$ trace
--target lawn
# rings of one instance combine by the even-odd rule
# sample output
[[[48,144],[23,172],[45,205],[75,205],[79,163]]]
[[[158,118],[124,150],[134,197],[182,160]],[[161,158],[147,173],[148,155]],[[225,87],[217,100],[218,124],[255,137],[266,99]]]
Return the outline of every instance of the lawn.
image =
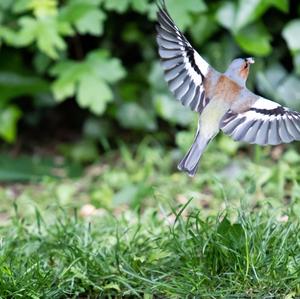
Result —
[[[102,157],[100,162],[88,167],[80,178],[75,179],[47,177],[25,184],[3,184],[0,190],[1,198],[0,298],[116,298],[124,297],[149,298],[181,298],[185,297],[218,298],[293,298],[300,294],[300,237],[299,233],[300,189],[298,183],[300,173],[299,164],[300,157],[293,147],[266,148],[243,146],[233,151],[234,143],[222,136],[211,146],[203,159],[202,167],[194,180],[176,171],[175,164],[181,153],[175,150],[168,151],[148,139],[134,150],[124,146],[118,151]]]

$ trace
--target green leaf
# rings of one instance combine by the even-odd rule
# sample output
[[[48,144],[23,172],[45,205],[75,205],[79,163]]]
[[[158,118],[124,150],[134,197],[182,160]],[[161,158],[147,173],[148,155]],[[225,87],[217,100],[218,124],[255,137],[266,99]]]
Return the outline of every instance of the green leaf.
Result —
[[[0,6],[1,10],[7,10],[14,4],[15,0],[5,0],[7,1],[2,1],[0,2]]]
[[[287,0],[268,0],[269,3],[275,7],[283,12],[288,13],[289,11],[289,1]]]
[[[181,30],[185,30],[189,25],[193,24],[192,13],[202,13],[206,11],[207,7],[204,1],[200,0],[188,0],[182,1],[174,0],[170,0],[167,2],[167,6],[173,19],[176,20],[176,24],[180,27]]]
[[[154,3],[150,3],[148,6],[148,16],[149,20],[156,21],[157,19],[157,5]]]
[[[0,96],[1,101],[6,101],[13,98],[20,96],[29,95],[34,95],[45,92],[49,91],[49,86],[48,82],[36,77],[29,75],[6,71],[2,71],[0,74],[0,87],[1,91]]]
[[[154,62],[149,73],[148,78],[149,84],[154,87],[153,88],[155,93],[165,93],[167,90],[167,85],[163,77],[163,71],[160,64],[158,62]],[[133,86],[133,90],[135,87],[136,86]],[[136,93],[135,89],[134,92]]]
[[[235,35],[235,38],[240,47],[246,52],[253,55],[258,56],[266,56],[270,54],[272,50],[271,44],[270,43],[271,39],[270,35],[266,29],[263,24],[261,24],[257,23],[257,24],[249,26],[240,31],[239,32],[239,33]]]
[[[14,142],[15,141],[17,129],[17,123],[21,116],[21,112],[18,107],[11,105],[0,110],[0,136],[6,141],[10,143]]]
[[[124,13],[128,8],[130,4],[131,0],[121,0],[123,1],[117,0],[104,0],[104,4],[106,9],[109,10],[114,10],[120,13]]]
[[[72,2],[66,6],[61,10],[60,15],[60,19],[66,22],[73,24],[79,33],[83,34],[100,35],[103,33],[103,24],[106,18],[106,16],[100,8],[96,4],[75,2]]]
[[[240,0],[238,4],[234,26],[234,31],[236,32],[240,30],[244,27],[260,17],[268,8],[268,1],[262,0]]]
[[[289,9],[289,5],[288,0],[239,0],[238,3],[231,1],[227,1],[222,3],[217,12],[216,17],[219,23],[226,28],[232,32],[237,33],[246,26],[255,21],[259,19],[269,8],[273,6],[282,11],[287,13]]]
[[[51,58],[56,59],[58,58],[58,51],[66,49],[66,44],[61,35],[68,35],[72,33],[72,30],[63,24],[59,24],[55,19],[51,18],[43,18],[37,22],[36,27],[37,25],[36,38],[37,44],[40,50]]]
[[[76,95],[77,101],[81,107],[89,108],[94,114],[102,114],[105,110],[107,103],[113,100],[113,95],[110,84],[114,83],[121,79],[125,74],[123,67],[118,59],[110,58],[107,52],[102,50],[90,52],[85,61],[81,62],[68,61],[59,63],[51,69],[51,74],[58,77],[55,81],[52,87],[55,97],[59,101],[65,100],[67,98]]]
[[[66,49],[66,44],[62,36],[70,35],[72,31],[71,27],[66,23],[59,23],[56,18],[52,17],[46,17],[37,19],[30,17],[23,17],[19,20],[20,30],[16,32],[6,28],[0,28],[0,37],[2,37],[7,44],[12,45],[18,47],[24,47],[36,42],[38,47],[42,52],[48,56],[53,59],[58,59],[58,52]]]
[[[282,35],[285,40],[287,43],[290,50],[293,55],[293,60],[295,69],[297,74],[300,74],[300,42],[298,37],[297,37],[300,31],[300,19],[296,19],[291,21],[287,24],[283,30]]]
[[[100,50],[98,51],[94,51],[89,54],[86,62],[91,71],[100,79],[101,79],[110,83],[114,83],[118,81],[124,77],[125,75],[125,71],[119,59],[109,57],[109,53],[106,51]]]
[[[199,18],[192,24],[194,25],[188,28],[190,28],[190,32],[192,36],[194,41],[198,44],[202,44],[207,40],[220,29],[218,25],[212,16],[210,16],[204,15]]]
[[[85,73],[88,72],[85,65],[75,62],[68,61],[64,61],[57,64],[51,69],[51,74],[59,77],[53,84],[52,89],[55,97],[57,101],[62,101],[67,98],[75,95],[76,88],[76,84]]]
[[[296,74],[299,75],[300,75],[300,51],[296,53],[295,54],[293,58],[294,65]]]
[[[268,67],[263,71],[259,71],[257,75],[257,85],[258,89],[262,94],[275,100],[278,98],[278,94],[277,89],[281,84],[282,83],[284,78],[287,76],[287,72],[283,66],[277,63],[273,64]]]
[[[154,100],[156,111],[159,116],[168,121],[174,124],[178,124],[183,126],[187,126],[190,124],[192,117],[193,119],[192,111],[183,107],[181,103],[180,103],[174,99],[169,99],[171,98],[165,95],[161,94],[154,97],[156,99]]]
[[[13,6],[13,12],[16,13],[23,13],[29,10],[29,8],[31,0],[18,0],[17,2],[16,0]]]
[[[19,0],[14,4],[13,11],[17,13],[22,13],[28,10],[32,10],[33,14],[37,17],[39,18],[43,18],[49,16],[55,16],[57,13],[57,0],[42,0],[44,1],[38,0]]]
[[[207,61],[209,61],[217,70],[221,71],[225,71],[230,63],[233,59],[240,55],[240,51],[236,44],[233,40],[231,36],[228,33],[217,41],[215,42],[211,42],[207,43],[203,49],[204,57],[207,56]]]
[[[285,81],[281,83],[277,90],[279,99],[289,107],[298,110],[300,107],[299,103],[300,101],[300,87],[299,89],[300,83],[300,79],[293,75],[289,75]]]
[[[83,17],[76,22],[76,27],[80,33],[85,34],[90,33],[88,34],[95,35],[101,35],[103,32],[103,23],[106,17],[104,13],[102,11],[98,10],[94,9],[96,10],[91,11],[88,13]]]
[[[78,90],[78,96],[77,101],[80,106],[84,108],[89,108],[93,113],[98,115],[102,114],[105,110],[106,106],[108,102],[112,101],[113,95],[111,90],[105,81],[102,81],[95,77],[91,75],[87,75],[80,79]]]
[[[35,28],[36,30],[35,22],[30,18],[25,17],[21,19],[20,18],[19,24],[20,24],[22,28],[17,32],[16,32],[9,28],[8,27],[0,26],[0,37],[6,44],[17,47],[24,47],[34,42],[35,38]]]
[[[42,0],[44,1],[38,0],[30,0],[29,3],[29,8],[33,10],[34,15],[35,15],[39,18],[43,18],[48,16],[52,16],[57,14],[57,9],[58,1],[56,0]]]
[[[297,19],[290,21],[285,27],[282,33],[282,35],[286,41],[290,50],[294,53],[295,52],[300,51],[300,39],[298,38],[300,30],[300,19]]]
[[[141,13],[143,13],[147,12],[149,5],[148,0],[131,0],[133,9]]]
[[[143,108],[137,104],[135,103],[129,103],[127,104],[123,104],[119,109],[117,113],[117,118],[120,123],[124,128],[133,129],[145,129],[151,131],[155,130],[157,125],[156,124],[153,114]]]
[[[236,7],[236,5],[232,2],[224,1],[226,2],[222,2],[221,6],[219,8],[216,13],[216,18],[219,23],[220,24],[224,27],[230,31],[233,31],[235,23]]]

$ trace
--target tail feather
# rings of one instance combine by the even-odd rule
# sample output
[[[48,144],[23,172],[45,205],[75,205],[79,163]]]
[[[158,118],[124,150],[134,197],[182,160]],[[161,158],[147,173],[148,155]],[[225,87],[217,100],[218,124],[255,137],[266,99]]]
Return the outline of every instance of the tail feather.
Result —
[[[178,165],[178,169],[185,172],[190,176],[194,177],[196,173],[199,166],[199,162],[202,155],[205,150],[206,147],[211,139],[207,140],[202,140],[204,139],[200,138],[200,132],[198,128],[195,138],[195,139],[191,147],[187,153]]]

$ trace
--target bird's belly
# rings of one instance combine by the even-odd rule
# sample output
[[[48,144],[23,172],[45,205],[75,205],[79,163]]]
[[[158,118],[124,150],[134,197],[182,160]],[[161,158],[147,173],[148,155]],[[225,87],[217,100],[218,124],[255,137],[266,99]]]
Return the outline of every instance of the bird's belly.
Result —
[[[224,103],[224,101],[215,100],[211,100],[207,106],[205,108],[202,113],[200,117],[200,127],[201,135],[207,139],[211,138],[216,135],[219,131],[219,125],[221,120],[224,115],[228,110],[230,106],[228,103]]]

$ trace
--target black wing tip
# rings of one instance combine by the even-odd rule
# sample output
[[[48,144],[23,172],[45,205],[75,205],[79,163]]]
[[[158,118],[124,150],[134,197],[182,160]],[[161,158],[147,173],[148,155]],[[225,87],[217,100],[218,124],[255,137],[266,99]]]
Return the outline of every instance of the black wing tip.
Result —
[[[159,27],[162,31],[174,32],[173,33],[177,35],[181,33],[177,32],[176,26],[167,9],[166,5],[165,0],[157,0],[156,2],[157,8],[158,6],[157,17],[158,25],[156,28],[157,32],[158,31]],[[158,34],[160,33],[159,31]]]
[[[158,0],[156,1],[156,5],[158,8],[157,15],[160,15],[161,17],[169,19],[170,18],[170,14],[169,13],[166,5],[165,0]]]
[[[167,9],[166,5],[165,0],[156,0],[156,4],[158,8],[162,10],[166,10]]]

